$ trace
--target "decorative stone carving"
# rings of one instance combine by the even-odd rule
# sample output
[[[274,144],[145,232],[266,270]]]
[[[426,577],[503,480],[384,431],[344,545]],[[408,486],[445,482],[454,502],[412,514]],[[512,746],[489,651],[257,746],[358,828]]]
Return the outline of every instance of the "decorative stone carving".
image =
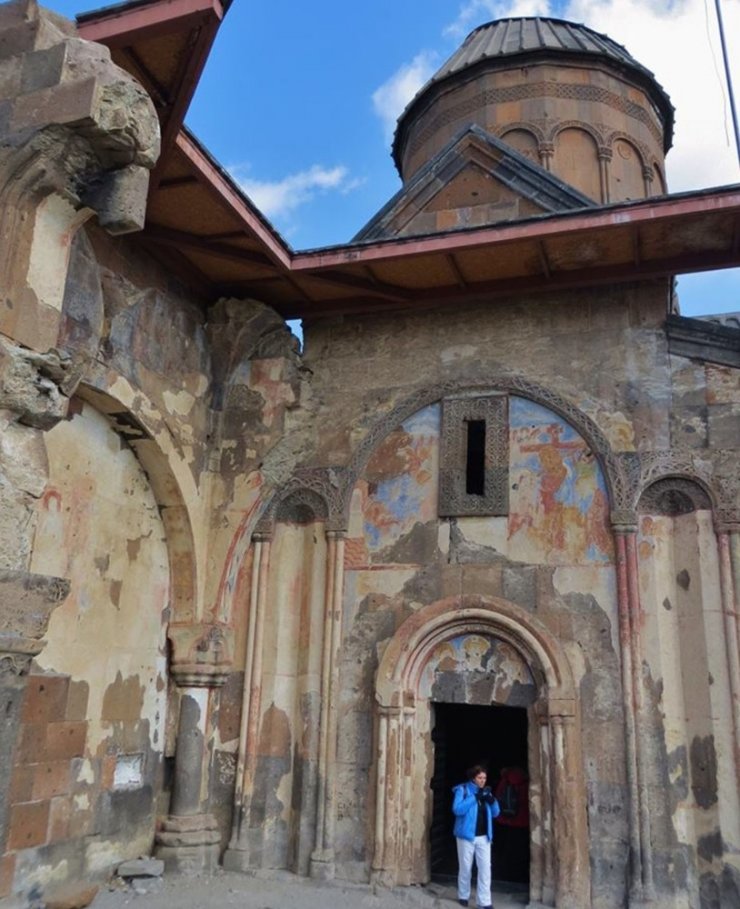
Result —
[[[483,109],[487,106],[541,97],[560,98],[589,102],[599,102],[638,121],[648,129],[658,143],[662,144],[663,138],[660,129],[645,109],[641,106],[605,88],[592,85],[548,82],[540,81],[485,90],[448,109],[430,121],[425,127],[416,134],[406,150],[406,155],[413,156],[423,144],[441,128],[461,118]]]
[[[545,141],[545,136],[543,131],[534,121],[513,121],[498,125],[490,131],[506,142],[505,135],[510,132],[520,130],[529,133],[536,139],[539,146]]]
[[[343,468],[299,468],[281,490],[275,492],[257,524],[255,533],[270,533],[276,520],[326,520],[326,530],[344,531],[346,527],[344,491],[347,485],[342,482],[344,472]]]
[[[509,453],[508,398],[504,395],[444,398],[442,402],[442,422],[440,447],[439,515],[444,516],[483,515],[504,515],[508,513],[508,469]],[[466,487],[467,426],[469,421],[485,422],[484,489],[482,495],[467,494]]]
[[[170,670],[179,687],[221,687],[232,667],[233,655],[233,629],[228,626],[217,623],[203,624],[169,624],[168,637],[173,646]]]
[[[317,520],[326,520],[328,516],[328,507],[324,497],[310,489],[297,489],[281,499],[277,507],[275,518],[278,521],[301,523],[310,523]]]
[[[580,120],[562,120],[551,128],[548,138],[555,144],[557,144],[557,137],[563,131],[569,129],[578,129],[590,135],[594,142],[597,148],[605,144],[603,136],[594,124],[590,123],[585,123]]]
[[[737,491],[740,480],[735,453],[715,452],[710,455],[701,450],[675,448],[642,452],[620,453],[616,459],[617,468],[612,524],[628,523],[627,516],[639,511],[663,514],[680,514],[697,509],[712,508],[716,525],[732,529],[740,524],[740,504]]]
[[[685,514],[702,509],[711,509],[712,505],[709,495],[699,484],[690,479],[682,477],[668,477],[656,481],[644,490],[640,498],[639,505],[640,512],[645,513],[672,516]]]
[[[715,523],[718,529],[730,532],[740,532],[740,476],[738,476],[737,461],[735,476],[716,473],[713,479],[713,490],[716,498],[715,513]]]

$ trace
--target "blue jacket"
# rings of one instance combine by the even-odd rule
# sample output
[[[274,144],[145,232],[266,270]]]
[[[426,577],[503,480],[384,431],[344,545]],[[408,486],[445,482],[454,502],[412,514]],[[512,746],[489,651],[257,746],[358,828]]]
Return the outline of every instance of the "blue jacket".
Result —
[[[475,838],[478,806],[477,795],[480,791],[478,786],[472,782],[467,782],[453,787],[453,804],[452,808],[455,819],[453,832],[455,837],[472,842]],[[493,804],[484,803],[487,816],[487,837],[490,843],[493,838],[493,818],[499,817],[500,809],[498,801],[494,797]]]

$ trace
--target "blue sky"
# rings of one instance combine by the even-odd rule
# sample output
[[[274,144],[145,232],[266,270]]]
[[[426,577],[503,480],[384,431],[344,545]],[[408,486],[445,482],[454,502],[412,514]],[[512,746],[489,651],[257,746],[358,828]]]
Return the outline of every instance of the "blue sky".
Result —
[[[234,0],[220,31],[186,121],[189,127],[241,184],[295,249],[303,249],[348,241],[400,186],[389,152],[393,121],[407,101],[475,26],[501,15],[555,15],[579,21],[620,41],[642,63],[655,72],[677,109],[675,147],[666,158],[670,190],[679,191],[740,182],[740,169],[731,139],[732,127],[721,78],[721,57],[713,4],[707,0],[437,0],[311,0]],[[740,269],[678,280],[681,308],[686,315],[740,310]],[[729,49],[735,66],[735,94],[740,96],[740,0],[721,0]],[[103,5],[103,0],[57,0],[47,5],[68,16]]]

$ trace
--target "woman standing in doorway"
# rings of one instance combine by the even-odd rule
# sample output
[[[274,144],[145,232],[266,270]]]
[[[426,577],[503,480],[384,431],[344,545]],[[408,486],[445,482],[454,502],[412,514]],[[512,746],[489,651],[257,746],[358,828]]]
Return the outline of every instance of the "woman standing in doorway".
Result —
[[[486,785],[487,775],[485,768],[480,765],[475,765],[467,771],[468,781],[453,788],[453,812],[455,816],[454,833],[457,843],[459,869],[458,878],[458,900],[461,906],[468,906],[470,895],[473,860],[477,869],[477,880],[476,903],[479,909],[492,909],[491,888],[491,847],[493,836],[493,821],[500,813],[499,805],[490,788]]]

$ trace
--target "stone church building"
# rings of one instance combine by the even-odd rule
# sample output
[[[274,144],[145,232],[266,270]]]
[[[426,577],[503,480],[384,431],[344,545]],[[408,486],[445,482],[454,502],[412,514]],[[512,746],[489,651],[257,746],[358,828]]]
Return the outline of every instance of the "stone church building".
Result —
[[[454,867],[448,793],[470,763],[485,760],[494,781],[503,766],[528,773],[529,847],[523,859],[531,906],[565,909],[729,909],[740,906],[740,323],[680,316],[675,275],[740,265],[740,185],[668,195],[664,169],[675,113],[665,89],[621,45],[583,25],[539,17],[495,21],[477,28],[410,103],[400,119],[392,149],[404,186],[350,243],[307,252],[293,251],[182,122],[225,10],[221,0],[138,0],[67,21],[27,0],[0,5],[0,861],[0,900],[10,907],[34,906],[105,880],[123,859],[154,853],[180,871],[286,869],[298,875],[391,885],[422,884]],[[303,319],[303,351],[284,322]]]

